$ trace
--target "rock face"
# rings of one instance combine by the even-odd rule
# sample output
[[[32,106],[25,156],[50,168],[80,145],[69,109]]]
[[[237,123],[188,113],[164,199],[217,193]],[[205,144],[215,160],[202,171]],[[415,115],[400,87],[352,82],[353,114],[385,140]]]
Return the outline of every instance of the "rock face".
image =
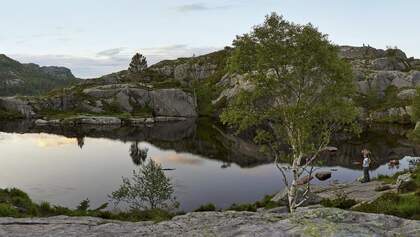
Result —
[[[410,123],[410,117],[406,107],[411,104],[412,98],[417,94],[414,88],[420,85],[420,60],[409,58],[400,49],[386,49],[388,50],[377,49],[367,46],[362,47],[342,46],[339,49],[339,56],[351,64],[354,74],[354,83],[357,89],[358,94],[364,102],[374,104],[378,102],[373,101],[369,101],[373,97],[385,104],[385,101],[392,101],[395,105],[391,104],[367,111],[362,107],[361,119],[366,120],[373,120],[383,122],[391,122]],[[213,100],[213,105],[218,105],[233,98],[242,90],[252,90],[253,86],[247,81],[245,76],[234,74],[226,74],[217,84],[222,90],[217,99]]]
[[[323,236],[327,237],[344,236],[398,236],[417,237],[420,233],[420,221],[409,220],[380,214],[361,213],[329,208],[309,208],[298,211],[293,215],[269,213],[230,212],[209,212],[191,213],[173,218],[172,220],[159,223],[145,222],[132,223],[106,220],[97,218],[83,217],[70,217],[62,216],[46,218],[22,219],[0,218],[0,236],[19,237],[29,236],[33,237],[50,236],[64,236],[68,237],[77,236],[157,236],[161,237],[168,236],[276,236]]]
[[[14,97],[0,98],[0,108],[10,111],[17,112],[28,118],[33,118],[40,117],[43,111],[63,112],[70,111],[79,111],[92,114],[123,113],[131,113],[135,115],[170,117],[197,117],[195,99],[189,94],[180,89],[153,89],[133,84],[112,84],[110,85],[96,86],[87,88],[81,91],[73,90],[69,90],[58,95],[49,97]]]

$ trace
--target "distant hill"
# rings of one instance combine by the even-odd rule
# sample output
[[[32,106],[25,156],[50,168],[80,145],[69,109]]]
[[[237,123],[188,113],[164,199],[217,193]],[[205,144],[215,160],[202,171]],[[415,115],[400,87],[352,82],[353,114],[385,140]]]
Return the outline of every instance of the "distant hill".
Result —
[[[51,66],[45,67],[41,67],[35,64],[23,64],[10,58],[3,54],[0,54],[0,96],[27,95],[39,95],[54,89],[67,87],[81,81],[75,77],[68,68]]]

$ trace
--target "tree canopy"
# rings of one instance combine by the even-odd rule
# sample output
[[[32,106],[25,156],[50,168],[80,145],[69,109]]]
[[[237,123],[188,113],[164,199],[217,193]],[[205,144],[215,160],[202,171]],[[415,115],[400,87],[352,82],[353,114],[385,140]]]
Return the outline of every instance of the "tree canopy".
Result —
[[[310,24],[304,25],[295,24],[284,20],[282,16],[273,13],[265,18],[264,24],[255,26],[251,32],[237,37],[233,43],[234,49],[228,65],[230,72],[244,74],[246,79],[252,84],[252,88],[241,92],[221,115],[222,122],[237,127],[239,131],[253,128],[256,132],[255,141],[266,145],[271,153],[279,160],[284,153],[280,148],[283,142],[290,146],[289,158],[292,165],[293,180],[291,184],[286,181],[287,186],[292,185],[305,171],[307,166],[316,158],[318,153],[329,143],[330,135],[344,125],[351,125],[357,114],[355,107],[351,99],[355,91],[352,73],[350,66],[338,57],[338,48],[329,41],[327,37]],[[294,196],[297,188],[293,187],[290,196]],[[298,205],[293,200],[290,205]]]
[[[131,62],[129,66],[129,72],[134,73],[140,73],[147,69],[147,62],[146,57],[139,53],[136,53],[132,58]]]

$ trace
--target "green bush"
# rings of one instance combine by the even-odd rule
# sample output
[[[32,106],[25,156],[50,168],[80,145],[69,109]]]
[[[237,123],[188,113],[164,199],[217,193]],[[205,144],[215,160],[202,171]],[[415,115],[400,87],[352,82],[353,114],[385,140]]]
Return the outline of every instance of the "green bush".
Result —
[[[0,217],[17,217],[18,215],[19,214],[17,209],[12,207],[10,204],[2,203],[0,203]]]
[[[213,204],[211,203],[206,204],[202,205],[193,212],[201,212],[212,211],[216,211],[216,206]]]
[[[353,210],[372,213],[380,213],[398,216],[400,217],[420,220],[420,197],[413,194],[409,194],[399,195],[395,193],[387,193],[371,203],[366,203],[362,204]]]
[[[351,199],[349,199],[346,195],[342,194],[338,194],[336,198],[334,199],[323,199],[320,204],[326,207],[333,207],[343,209],[349,209],[358,203],[355,200]]]
[[[231,205],[228,209],[229,210],[237,211],[241,211],[256,212],[257,210],[256,205],[254,204],[235,204],[235,203]]]
[[[75,210],[60,206],[51,206],[51,204],[47,202],[42,202],[39,204],[33,203],[32,201],[26,193],[16,188],[10,189],[0,189],[0,217],[14,217],[18,218],[25,217],[47,217],[60,215],[75,216],[88,216],[99,217],[107,219],[115,219],[125,221],[154,221],[156,222],[171,219],[174,215],[174,214],[164,210],[159,209],[147,210],[132,210],[128,212],[120,212],[114,213],[107,211],[101,211],[107,207],[107,203],[103,204],[94,210],[89,209],[89,203],[88,199],[82,201]]]

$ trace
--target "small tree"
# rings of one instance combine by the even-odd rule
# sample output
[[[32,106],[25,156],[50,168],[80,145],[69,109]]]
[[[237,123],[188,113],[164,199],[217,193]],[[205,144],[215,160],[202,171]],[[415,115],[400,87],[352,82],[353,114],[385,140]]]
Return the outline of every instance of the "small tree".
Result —
[[[118,190],[114,191],[109,197],[113,200],[116,206],[121,202],[127,203],[131,209],[141,210],[154,209],[168,209],[176,206],[177,204],[174,194],[174,190],[170,178],[167,178],[160,165],[152,160],[147,163],[140,166],[138,171],[133,170],[133,176],[130,178],[122,177],[123,183]]]
[[[238,131],[253,128],[256,132],[255,141],[264,145],[268,152],[274,156],[276,165],[281,172],[287,190],[289,207],[291,212],[304,203],[308,197],[310,190],[309,181],[303,193],[303,200],[298,200],[299,179],[312,172],[312,165],[320,153],[330,141],[330,135],[344,125],[351,125],[357,114],[351,98],[354,92],[354,88],[350,66],[338,58],[338,49],[328,41],[327,37],[310,24],[304,25],[298,25],[287,21],[277,14],[273,13],[267,17],[262,25],[255,26],[252,32],[237,37],[233,43],[235,47],[229,62],[229,67],[232,73],[241,73],[253,86],[252,90],[243,91],[231,102],[226,110],[221,114],[221,120],[226,124],[237,126]],[[283,148],[286,142],[290,149],[286,154]],[[280,160],[289,160],[287,165],[280,164]]]
[[[130,73],[140,73],[147,69],[147,62],[146,57],[141,54],[137,53],[132,57],[132,59],[128,69]]]

